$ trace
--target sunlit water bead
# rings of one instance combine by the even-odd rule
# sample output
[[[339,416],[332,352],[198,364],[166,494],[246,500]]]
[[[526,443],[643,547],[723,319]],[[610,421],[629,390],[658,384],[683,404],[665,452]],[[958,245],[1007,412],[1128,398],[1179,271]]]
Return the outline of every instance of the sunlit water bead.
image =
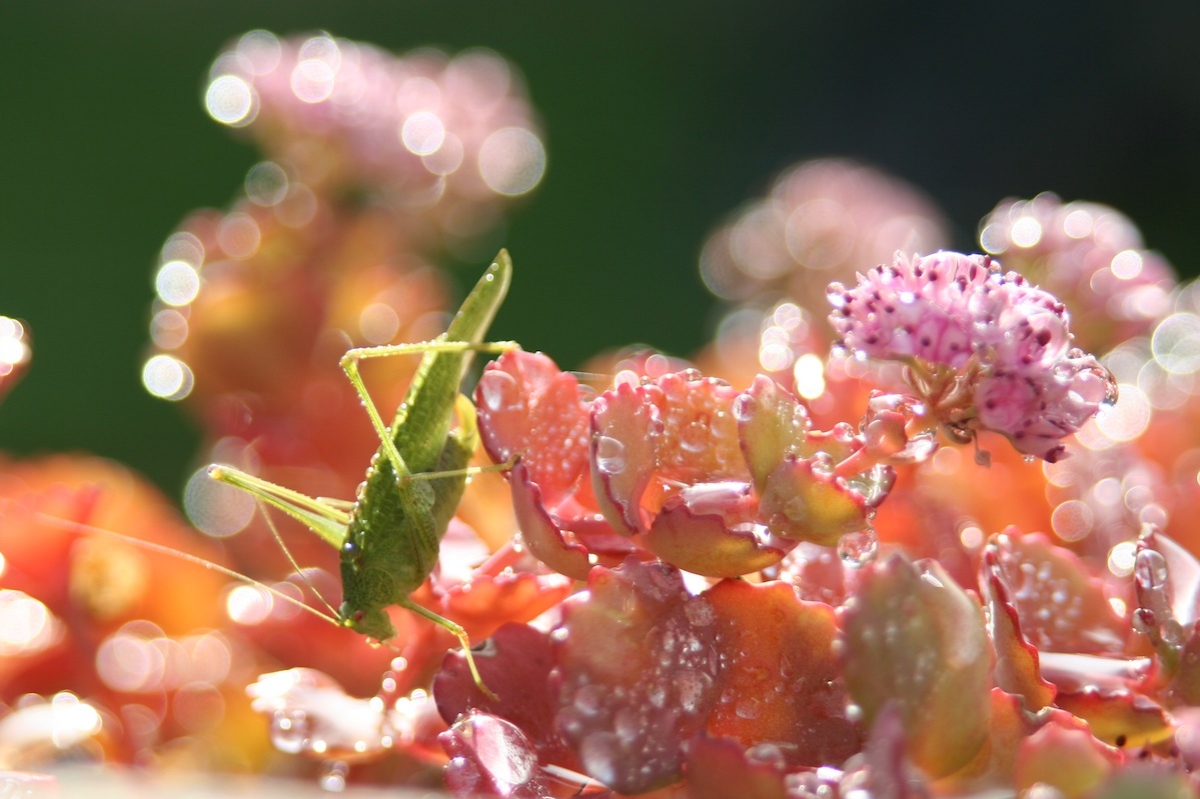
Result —
[[[18,698],[0,721],[0,740],[7,763],[33,763],[44,766],[48,760],[66,757],[70,759],[96,757],[96,751],[88,752],[86,747],[90,739],[99,734],[105,727],[105,719],[94,706],[68,691],[60,691],[47,700],[33,694]],[[36,792],[11,794],[4,792],[16,786],[0,781],[0,795],[16,797],[58,795],[56,791],[51,794]]]
[[[30,363],[32,355],[31,338],[27,326],[21,321],[0,315],[0,398],[12,388],[24,374]]]
[[[332,760],[324,762],[318,780],[318,785],[324,790],[330,792],[341,792],[345,790],[350,767],[344,760]]]
[[[596,438],[594,444],[594,460],[596,467],[601,473],[612,476],[622,473],[626,467],[626,454],[625,446],[620,440],[610,436],[601,435]]]
[[[837,547],[838,555],[844,564],[853,568],[862,568],[874,561],[878,553],[878,538],[873,529],[868,528],[862,531],[847,533],[839,539]]]
[[[0,657],[31,657],[50,648],[62,640],[66,632],[66,626],[44,603],[24,592],[12,589],[0,589]],[[0,576],[3,575],[2,561],[0,561]]]

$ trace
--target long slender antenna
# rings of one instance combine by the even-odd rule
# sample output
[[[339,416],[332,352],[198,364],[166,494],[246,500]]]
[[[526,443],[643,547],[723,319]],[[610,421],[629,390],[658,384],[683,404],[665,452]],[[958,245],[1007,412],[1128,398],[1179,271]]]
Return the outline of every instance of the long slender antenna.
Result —
[[[338,612],[317,588],[309,578],[306,571],[300,567],[284,541],[264,503],[259,499],[259,508],[277,544],[287,559],[294,571],[317,598],[329,611],[335,619],[339,618]]]
[[[120,540],[134,546],[198,565],[267,592],[273,596],[336,626],[343,626],[336,615],[330,616],[294,597],[249,576],[203,558],[160,544],[84,523],[65,520],[51,515],[38,512],[37,517],[48,524],[72,532],[104,535]]]

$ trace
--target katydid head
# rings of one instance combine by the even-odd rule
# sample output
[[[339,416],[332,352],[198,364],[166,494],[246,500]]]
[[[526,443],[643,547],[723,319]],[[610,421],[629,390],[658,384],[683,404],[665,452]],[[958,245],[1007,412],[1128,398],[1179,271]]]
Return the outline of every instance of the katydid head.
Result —
[[[342,602],[338,615],[342,625],[369,638],[383,642],[390,640],[396,636],[397,632],[387,612],[381,607],[368,608],[354,607],[348,602]]]

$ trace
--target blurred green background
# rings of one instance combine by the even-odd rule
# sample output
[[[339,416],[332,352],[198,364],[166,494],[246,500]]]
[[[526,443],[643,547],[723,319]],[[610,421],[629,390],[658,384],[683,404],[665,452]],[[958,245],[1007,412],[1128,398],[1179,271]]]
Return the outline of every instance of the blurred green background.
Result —
[[[102,3],[60,0],[0,7],[0,312],[31,323],[35,350],[33,369],[0,410],[0,448],[12,454],[84,449],[123,460],[176,496],[195,455],[195,437],[179,408],[146,395],[139,382],[155,258],[164,239],[190,209],[228,204],[257,154],[207,117],[200,103],[207,66],[225,43],[254,27],[286,34],[320,29],[401,51],[423,45],[494,48],[521,69],[543,122],[550,161],[546,179],[503,236],[517,263],[515,288],[493,331],[573,366],[600,349],[639,341],[685,355],[705,341],[717,314],[696,273],[696,257],[708,231],[741,203],[763,192],[779,169],[804,158],[833,154],[858,157],[906,178],[930,194],[954,222],[958,247],[973,250],[976,223],[999,199],[1047,191],[1117,206],[1141,225],[1149,247],[1162,251],[1185,275],[1196,272],[1200,245],[1200,9],[1194,1],[1127,2],[705,2],[608,0],[602,3],[301,0],[266,2],[130,0]]]

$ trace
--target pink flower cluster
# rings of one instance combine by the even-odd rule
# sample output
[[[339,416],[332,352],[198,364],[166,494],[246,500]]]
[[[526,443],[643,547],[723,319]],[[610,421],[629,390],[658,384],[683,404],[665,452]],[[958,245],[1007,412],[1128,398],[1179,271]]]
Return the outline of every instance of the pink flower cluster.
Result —
[[[1006,266],[1039,283],[1073,309],[1074,331],[1080,346],[1096,352],[1104,352],[1117,343],[1148,332],[1167,311],[1176,280],[1171,264],[1159,253],[1147,250],[1138,226],[1118,210],[1098,203],[1081,201],[1063,202],[1056,194],[1044,192],[1030,199],[1008,199],[998,204],[980,224],[979,242],[986,252],[1003,258]]]
[[[1054,296],[1033,286],[1017,273],[1002,273],[998,263],[987,256],[942,252],[909,258],[899,253],[892,265],[879,265],[860,278],[852,290],[839,283],[831,284],[828,295],[834,310],[829,318],[843,346],[857,357],[904,362],[909,382],[930,407],[933,416],[956,441],[971,441],[980,429],[1004,434],[1020,452],[1054,462],[1066,455],[1062,439],[1075,432],[1105,404],[1115,402],[1115,381],[1093,356],[1072,347],[1067,310]]]

